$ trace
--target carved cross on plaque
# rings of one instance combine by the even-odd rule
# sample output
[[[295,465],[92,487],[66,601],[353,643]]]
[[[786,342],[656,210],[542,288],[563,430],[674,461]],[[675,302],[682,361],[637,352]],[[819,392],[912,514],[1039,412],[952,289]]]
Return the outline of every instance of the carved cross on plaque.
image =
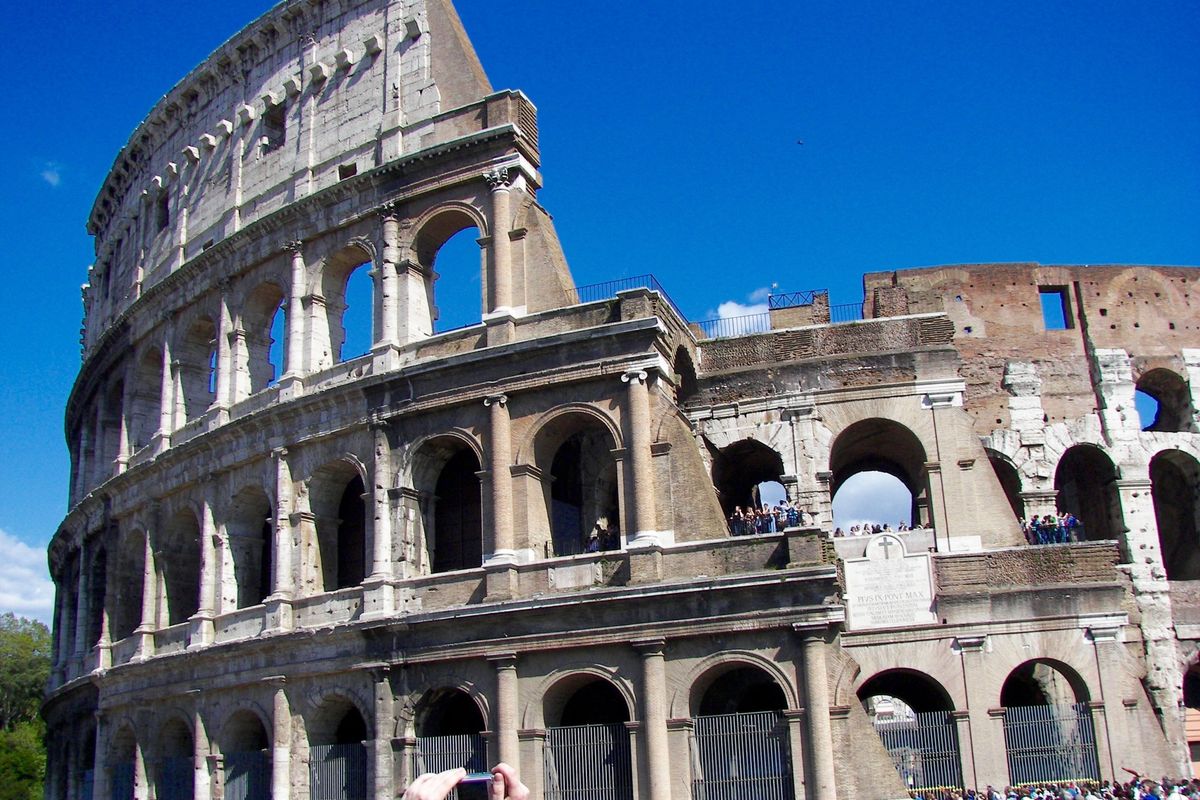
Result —
[[[889,538],[883,538],[879,543],[879,547],[883,548],[885,560],[891,560],[890,550],[896,543]]]

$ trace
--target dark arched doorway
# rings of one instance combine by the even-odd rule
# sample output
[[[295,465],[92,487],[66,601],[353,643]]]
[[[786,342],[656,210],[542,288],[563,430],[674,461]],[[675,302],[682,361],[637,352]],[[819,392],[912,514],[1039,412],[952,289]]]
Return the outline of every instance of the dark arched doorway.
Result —
[[[562,682],[546,695],[546,716],[548,722],[544,771],[545,797],[557,800],[586,800],[597,797],[613,800],[633,800],[630,739],[627,724],[630,718],[628,704],[614,685],[604,679],[579,676]]]
[[[1045,661],[1028,661],[1012,671],[1003,685],[1000,700],[1003,707],[1006,751],[1011,783],[1015,785],[1084,779],[1096,780],[1099,776],[1094,727],[1087,688],[1079,674],[1062,663]]]
[[[946,690],[930,676],[913,670],[897,669],[878,673],[862,684],[857,694],[869,716],[876,731],[892,759],[898,773],[910,791],[926,790],[935,787],[963,787],[960,750],[956,724],[952,716],[953,702]]]
[[[1200,465],[1194,457],[1177,450],[1159,452],[1151,461],[1149,470],[1155,514],[1164,566],[1169,580],[1200,580],[1200,542],[1198,516],[1200,509]]]
[[[465,692],[457,689],[441,689],[428,692],[417,705],[414,720],[416,744],[412,774],[417,775],[427,772],[437,772],[461,767],[470,772],[487,772],[490,765],[484,733],[486,727],[483,714],[475,700]]]
[[[1071,447],[1062,455],[1055,473],[1055,488],[1058,492],[1058,510],[1074,514],[1081,522],[1074,535],[1079,541],[1121,540],[1124,529],[1116,483],[1118,477],[1116,468],[1106,453],[1097,446],[1085,444]]]
[[[449,458],[439,474],[435,488],[435,504],[433,531],[433,572],[441,572],[479,567],[483,560],[481,486],[479,478],[480,465],[475,453],[468,448],[462,448]]]
[[[356,707],[347,700],[339,698],[325,703],[315,716],[309,727],[310,756],[309,765],[310,800],[367,800],[367,774],[366,741],[369,736],[365,720]]]

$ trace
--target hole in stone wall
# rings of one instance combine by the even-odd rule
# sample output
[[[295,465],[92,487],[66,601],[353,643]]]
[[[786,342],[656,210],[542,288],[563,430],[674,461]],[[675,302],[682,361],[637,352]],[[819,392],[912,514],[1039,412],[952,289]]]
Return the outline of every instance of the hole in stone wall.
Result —
[[[1044,326],[1046,330],[1062,330],[1074,327],[1068,300],[1066,287],[1058,286],[1040,286],[1039,291]]]

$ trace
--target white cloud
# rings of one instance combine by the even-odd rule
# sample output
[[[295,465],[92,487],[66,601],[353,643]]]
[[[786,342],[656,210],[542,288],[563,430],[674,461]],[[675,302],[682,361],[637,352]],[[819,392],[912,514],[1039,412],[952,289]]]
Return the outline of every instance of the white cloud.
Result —
[[[767,299],[770,289],[763,287],[752,292],[746,296],[746,302],[731,300],[721,302],[715,310],[709,308],[705,320],[736,320],[732,323],[711,325],[710,335],[734,336],[767,331],[770,327],[766,315],[769,309]]]
[[[48,162],[44,164],[39,176],[51,187],[58,187],[61,182],[61,165],[55,162]]]
[[[49,576],[46,554],[44,550],[30,546],[0,529],[0,613],[11,612],[19,616],[36,619],[51,625],[55,590]]]
[[[899,522],[911,523],[911,495],[901,481],[890,474],[874,471],[865,471],[856,474],[843,483],[833,500],[834,525],[847,531],[851,526],[867,523],[878,524],[889,523],[894,530]]]

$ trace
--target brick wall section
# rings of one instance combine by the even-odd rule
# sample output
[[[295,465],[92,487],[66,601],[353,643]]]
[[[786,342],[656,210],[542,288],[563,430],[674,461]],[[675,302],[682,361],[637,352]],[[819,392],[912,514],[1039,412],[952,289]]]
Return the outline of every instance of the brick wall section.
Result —
[[[1111,583],[1121,579],[1115,568],[1119,558],[1116,542],[1097,542],[1069,545],[1007,548],[993,551],[934,556],[935,580],[939,594],[957,594],[1068,583]]]

